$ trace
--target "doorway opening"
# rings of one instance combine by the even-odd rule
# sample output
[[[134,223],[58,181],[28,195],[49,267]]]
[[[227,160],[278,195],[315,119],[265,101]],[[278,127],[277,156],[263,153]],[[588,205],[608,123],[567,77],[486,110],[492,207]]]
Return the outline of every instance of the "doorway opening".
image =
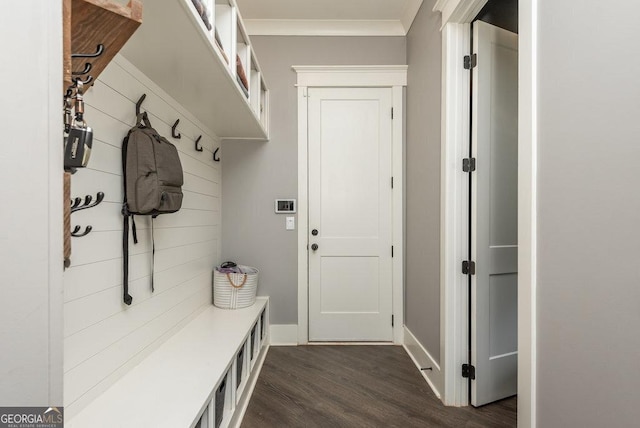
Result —
[[[461,376],[461,367],[469,363],[468,311],[470,303],[468,297],[468,275],[462,273],[461,260],[469,261],[468,219],[469,201],[469,186],[468,175],[462,171],[461,159],[469,157],[470,133],[470,71],[462,66],[465,56],[471,57],[471,23],[489,0],[456,0],[436,3],[434,10],[441,12],[442,20],[443,75],[442,98],[441,239],[441,328],[442,342],[441,357],[444,367],[444,389],[443,400],[446,405],[464,406],[469,404],[469,381]],[[517,254],[518,280],[517,342],[518,346],[518,423],[524,427],[535,426],[536,416],[536,259],[537,197],[537,90],[537,0],[519,0],[517,13],[518,31],[518,210],[517,218],[518,248]]]
[[[462,274],[459,260],[468,260],[468,224],[463,221],[468,209],[468,177],[460,167],[460,159],[468,157],[470,124],[469,74],[460,64],[465,55],[470,55],[470,24],[489,0],[457,0],[450,2],[438,2],[434,7],[442,16],[443,77],[442,86],[442,131],[441,150],[442,156],[441,255],[441,334],[444,339],[440,357],[444,363],[444,389],[443,400],[446,405],[464,406],[469,404],[468,381],[460,375],[462,364],[468,364],[468,314],[467,275]],[[524,427],[535,426],[537,386],[536,360],[537,216],[537,74],[538,0],[520,0],[518,4],[518,281],[518,425]]]

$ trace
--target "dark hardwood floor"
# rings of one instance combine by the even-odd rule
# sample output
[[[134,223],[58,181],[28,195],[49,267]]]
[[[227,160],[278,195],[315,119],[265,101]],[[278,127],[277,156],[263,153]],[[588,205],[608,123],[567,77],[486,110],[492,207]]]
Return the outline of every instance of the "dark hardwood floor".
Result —
[[[297,347],[271,347],[267,356],[242,424],[243,428],[294,427],[479,427],[515,427],[517,402],[515,397],[476,409],[472,407],[461,408],[445,407],[433,393],[403,348],[395,346],[301,346]]]

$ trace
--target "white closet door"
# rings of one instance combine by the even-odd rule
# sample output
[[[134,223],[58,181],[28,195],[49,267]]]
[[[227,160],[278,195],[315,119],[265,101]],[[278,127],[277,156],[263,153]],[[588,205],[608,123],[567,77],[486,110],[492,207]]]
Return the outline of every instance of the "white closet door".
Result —
[[[477,65],[473,70],[473,113],[472,148],[478,165],[472,181],[472,258],[476,263],[476,271],[472,278],[472,363],[475,368],[475,378],[472,382],[472,405],[477,406],[517,394],[517,259],[518,243],[517,238],[518,126],[518,35],[477,20],[474,25],[474,51],[477,55]]]
[[[312,88],[308,90],[309,186],[309,341],[392,341],[392,266],[391,259],[392,219],[391,169],[392,163],[391,88]]]

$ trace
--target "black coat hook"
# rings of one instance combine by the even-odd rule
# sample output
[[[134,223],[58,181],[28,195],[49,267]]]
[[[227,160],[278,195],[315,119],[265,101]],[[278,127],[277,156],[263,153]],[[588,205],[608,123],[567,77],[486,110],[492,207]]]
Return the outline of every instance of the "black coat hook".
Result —
[[[98,43],[96,52],[91,54],[86,54],[82,53],[78,54],[73,54],[72,53],[71,58],[96,58],[100,56],[101,56],[104,51],[104,46],[103,44],[99,44]]]
[[[213,160],[216,162],[220,162],[221,159],[217,156],[218,150],[219,152],[219,147],[217,148],[216,149],[213,154]]]
[[[86,226],[85,231],[81,233],[77,233],[80,231],[81,227],[79,226],[75,226],[74,230],[71,232],[71,236],[76,237],[83,237],[89,234],[92,230],[92,226],[90,225],[88,226]]]
[[[85,67],[83,71],[79,72],[72,72],[72,75],[76,76],[80,76],[86,74],[88,74],[92,68],[92,64],[88,62],[86,64],[85,62]]]
[[[98,205],[103,201],[105,196],[103,192],[98,192],[96,196],[96,200],[93,204],[91,203],[93,198],[91,195],[86,195],[84,202],[81,206],[80,203],[81,198],[75,198],[75,199],[71,207],[71,213],[86,209],[92,208]]]
[[[72,79],[75,84],[77,85],[78,83],[79,82],[83,84],[83,85],[87,85],[93,81],[93,77],[91,75],[85,80],[83,80],[78,78],[74,78]]]
[[[181,139],[181,134],[176,132],[176,129],[180,121],[180,119],[177,119],[173,125],[172,128],[172,137],[177,139]]]
[[[201,145],[199,145],[199,143],[202,137],[202,135],[200,135],[195,141],[195,150],[202,153],[203,149]]]
[[[146,97],[146,94],[143,94],[136,103],[136,116],[140,115],[140,111],[142,104]]]
[[[78,197],[77,197],[73,200],[71,200],[71,209],[73,209],[79,206],[82,201],[82,198]]]

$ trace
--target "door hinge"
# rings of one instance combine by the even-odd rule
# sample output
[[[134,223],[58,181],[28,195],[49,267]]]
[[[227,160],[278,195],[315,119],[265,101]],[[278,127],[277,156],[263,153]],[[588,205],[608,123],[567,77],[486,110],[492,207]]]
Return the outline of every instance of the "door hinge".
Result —
[[[474,158],[464,158],[463,161],[463,172],[472,172],[476,170],[476,159]]]
[[[462,377],[464,378],[468,378],[472,380],[475,380],[475,368],[473,365],[467,364],[463,364],[462,367]]]
[[[463,62],[464,66],[464,69],[469,69],[469,70],[477,66],[477,54],[473,53],[475,54],[469,55],[465,55],[464,58]]]
[[[391,246],[391,256],[393,259],[394,255],[394,246]]]
[[[393,328],[394,325],[394,315],[392,315],[391,318],[391,324]]]
[[[391,119],[394,119],[394,109],[392,106],[391,111]]]
[[[471,261],[463,261],[462,264],[462,273],[466,275],[475,275],[475,262]]]
[[[391,186],[392,190],[394,186],[394,179],[395,178],[391,177]]]

